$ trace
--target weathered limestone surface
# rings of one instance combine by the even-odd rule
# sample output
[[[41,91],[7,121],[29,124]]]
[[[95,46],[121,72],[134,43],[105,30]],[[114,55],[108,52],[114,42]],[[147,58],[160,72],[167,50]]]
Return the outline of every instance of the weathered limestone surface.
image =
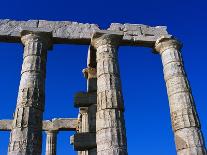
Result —
[[[17,104],[13,121],[9,120],[0,120],[0,130],[5,131],[11,131],[10,140],[8,151],[8,155],[40,155],[42,142],[42,130],[47,130],[47,155],[56,155],[56,149],[57,131],[66,131],[70,130],[79,132],[71,139],[75,149],[79,151],[77,155],[127,155],[127,147],[124,114],[124,107],[118,61],[118,46],[123,45],[144,46],[154,48],[161,55],[164,73],[170,105],[171,117],[177,151],[178,155],[207,155],[193,97],[184,68],[180,51],[181,47],[180,43],[169,35],[165,26],[160,26],[152,27],[140,24],[128,24],[112,23],[107,30],[100,30],[99,26],[93,24],[72,22],[68,21],[52,21],[40,20],[18,21],[4,19],[0,21],[0,42],[18,42],[22,41],[24,45],[24,55]],[[78,119],[57,119],[42,121],[45,101],[45,85],[47,50],[51,48],[52,43],[61,43],[90,44],[87,63],[87,68],[83,70],[84,75],[87,79],[87,92],[75,94],[75,107],[79,107],[80,111]]]
[[[46,155],[56,155],[56,151],[57,139],[57,135],[58,131],[46,131],[47,138],[46,139]]]
[[[54,118],[56,119],[52,119],[52,121],[48,120],[43,121],[43,130],[48,131],[55,131],[53,130],[62,131],[76,131],[76,130],[78,126],[78,119],[74,118]]]
[[[180,51],[181,45],[176,39],[163,37],[156,42],[155,47],[156,51],[160,53],[162,60],[164,75],[165,80],[170,104],[171,118],[175,137],[175,141],[178,155],[206,155],[206,152],[203,137],[201,132],[199,120],[196,109],[190,86],[185,72],[183,63]]]
[[[69,43],[86,44],[90,44],[90,41],[94,31],[100,30],[99,26],[95,24],[82,23],[67,21],[54,21],[38,20],[20,21],[16,21],[7,19],[4,19],[0,20],[0,41],[11,42],[20,42],[21,34],[20,36],[21,28],[22,27],[45,28],[50,29],[52,32],[53,38],[53,42],[56,43]],[[152,27],[146,25],[136,24],[126,24],[112,23],[109,29],[107,30],[114,31],[123,31],[124,33],[123,41],[119,43],[125,45],[137,45],[148,46],[153,47],[154,43],[160,36],[167,35],[166,27],[162,26]]]
[[[21,74],[21,78],[16,108],[13,122],[8,151],[8,155],[30,155],[34,154],[39,155],[41,154],[42,146],[42,122],[45,100],[45,78],[46,68],[47,50],[51,47],[51,43],[50,39],[51,37],[51,33],[47,31],[39,31],[39,29],[34,29],[34,31],[26,30],[21,31],[22,38],[21,36],[22,43],[24,44],[24,52],[22,69]]]
[[[153,45],[156,40],[162,36],[169,36],[168,32],[167,31],[167,27],[165,26],[159,26],[153,27],[141,24],[130,24],[128,23],[124,24],[116,23],[112,23],[108,29],[108,30],[117,31],[121,31],[125,34],[123,36],[122,43],[120,44],[129,45],[134,45],[149,46],[149,47]]]
[[[43,121],[43,123],[42,130],[45,131],[55,130],[60,131],[76,131],[76,130],[78,126],[78,120],[75,118],[59,118],[57,119],[58,118],[51,120],[53,121],[47,120]],[[0,120],[0,131],[10,131],[12,128],[12,122],[14,121],[10,120]]]
[[[96,132],[97,154],[100,155],[127,155],[127,147],[125,126],[124,115],[123,116],[124,108],[123,99],[121,87],[121,83],[119,71],[118,58],[118,46],[123,36],[123,33],[111,33],[108,31],[100,31],[95,33],[92,39],[92,46],[97,50],[96,54],[97,66],[97,102],[96,125]]]

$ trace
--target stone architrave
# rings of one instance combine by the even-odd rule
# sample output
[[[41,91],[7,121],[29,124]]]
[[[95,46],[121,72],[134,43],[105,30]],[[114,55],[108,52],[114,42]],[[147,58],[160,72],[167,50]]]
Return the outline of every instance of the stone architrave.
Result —
[[[78,121],[77,118],[54,118],[56,119],[48,120],[44,120],[42,124],[42,130],[45,131],[55,131],[53,130],[60,131],[76,131],[78,125]],[[11,131],[12,128],[12,124],[13,120],[0,120],[0,131]]]
[[[115,32],[111,33],[110,31],[98,31],[93,34],[91,44],[96,50],[97,72],[97,102],[96,125],[96,135],[97,151],[97,155],[127,155],[127,148],[126,135],[124,115],[124,107],[121,84],[118,61],[118,46],[123,37],[123,33],[119,32]]]
[[[54,131],[56,130],[52,131],[46,131],[47,138],[46,139],[46,155],[56,155],[56,149],[57,141],[57,137],[58,131]]]
[[[45,102],[45,82],[47,51],[52,45],[50,40],[51,38],[51,32],[44,29],[39,29],[33,28],[35,29],[26,29],[22,30],[21,35],[22,35],[21,39],[24,46],[24,52],[22,69],[21,74],[21,78],[18,95],[16,108],[14,117],[8,150],[8,155],[41,155],[42,147],[42,124],[43,114]]]
[[[204,142],[196,109],[194,101],[189,83],[185,72],[181,54],[180,50],[182,44],[175,39],[171,37],[165,38],[167,37],[162,37],[155,43],[155,49],[161,56],[163,67],[164,77],[166,84],[170,107],[172,126],[174,131],[176,147],[178,155],[206,155],[206,152]]]

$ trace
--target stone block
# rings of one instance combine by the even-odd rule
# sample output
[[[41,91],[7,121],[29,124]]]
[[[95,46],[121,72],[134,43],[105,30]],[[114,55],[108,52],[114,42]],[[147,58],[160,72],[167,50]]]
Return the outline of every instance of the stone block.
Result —
[[[83,92],[80,92],[76,93],[76,94],[74,98],[74,106],[77,107],[87,107],[93,104],[96,104],[97,102],[97,96],[96,92],[91,93]]]
[[[96,147],[96,133],[92,133],[86,132],[84,133],[76,133],[74,136],[74,149],[77,151],[85,151]]]

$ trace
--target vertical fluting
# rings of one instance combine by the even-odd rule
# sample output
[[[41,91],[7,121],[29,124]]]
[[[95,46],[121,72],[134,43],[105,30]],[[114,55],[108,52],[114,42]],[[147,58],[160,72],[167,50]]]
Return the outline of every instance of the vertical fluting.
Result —
[[[79,123],[80,123],[79,127],[79,131],[78,132],[82,133],[87,132],[89,131],[88,116],[88,108],[86,107],[80,107],[79,116]],[[78,155],[88,155],[88,151],[78,151]]]
[[[49,41],[50,43],[49,36],[45,33],[41,33],[25,32],[21,39],[24,45],[23,66],[22,64],[21,78],[20,82],[18,95],[16,108],[13,122],[8,151],[8,155],[40,155],[42,148],[42,123],[43,115],[45,100],[45,76],[46,68],[47,50],[49,46]]]
[[[56,151],[57,139],[57,135],[58,131],[46,131],[46,136],[47,134],[46,141],[46,155],[56,155]]]
[[[87,79],[87,92],[90,93],[97,93],[97,77],[96,68],[89,67],[85,69],[84,68],[83,72],[85,76]],[[96,133],[96,117],[97,105],[95,104],[91,104],[88,108],[88,131],[91,133]],[[97,155],[97,149],[96,147],[94,148],[88,150],[88,155]]]
[[[122,34],[111,34],[99,33],[94,35],[92,40],[92,44],[96,49],[97,71],[97,102],[96,125],[96,132],[97,154],[100,155],[127,155],[127,146],[126,137],[125,124],[123,112],[124,112],[123,98],[122,94],[120,77],[118,63],[118,46],[119,42],[122,38]]]
[[[180,51],[181,45],[177,40],[170,38],[165,38],[163,37],[156,42],[155,47],[156,51],[160,53],[162,61],[163,67],[164,77],[166,84],[167,90],[170,106],[171,117],[172,125],[174,133],[177,152],[178,155],[206,155],[206,151],[205,149],[203,137],[200,129],[200,125],[198,116],[196,110],[194,101],[189,83],[185,72],[181,55]]]

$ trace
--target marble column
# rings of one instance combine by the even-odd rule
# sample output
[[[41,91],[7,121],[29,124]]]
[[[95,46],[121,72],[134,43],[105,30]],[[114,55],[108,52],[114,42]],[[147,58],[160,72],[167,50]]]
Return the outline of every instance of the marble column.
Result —
[[[97,102],[96,125],[96,132],[97,154],[100,155],[127,155],[127,147],[125,126],[124,113],[124,107],[121,84],[118,61],[118,46],[123,37],[123,33],[116,32],[112,33],[108,31],[99,31],[94,34],[91,42],[92,46],[96,49],[97,73]]]
[[[24,30],[20,33],[22,34],[21,40],[24,46],[23,65],[22,64],[21,78],[20,82],[18,95],[16,108],[13,122],[8,151],[8,155],[41,155],[42,147],[42,123],[43,115],[45,100],[45,79],[46,67],[47,51],[51,46],[51,32],[47,31],[41,31],[37,28],[32,30]]]
[[[89,67],[83,70],[84,75],[87,80],[87,92],[90,93],[97,93],[97,75],[96,68]],[[97,105],[95,104],[91,104],[88,108],[88,128],[90,133],[96,133],[96,117]],[[93,149],[88,150],[88,155],[97,155],[97,148],[93,148]]]
[[[79,116],[79,130],[78,132],[82,133],[87,132],[89,131],[88,116],[88,108],[86,107],[80,107]],[[88,151],[78,151],[78,155],[88,155]]]
[[[46,139],[46,155],[56,155],[56,149],[57,139],[57,135],[58,131],[46,131],[47,138]]]
[[[172,125],[174,133],[177,152],[178,155],[206,155],[205,144],[204,146],[204,141],[200,127],[199,119],[197,114],[195,105],[190,86],[187,78],[182,59],[180,49],[181,51],[181,43],[175,39],[171,37],[167,38],[168,37],[163,37],[158,39],[155,45],[155,49],[161,56],[163,67],[164,77],[166,84],[167,90],[170,106],[171,117]]]
[[[88,122],[88,108],[86,107],[80,107],[80,116],[81,122],[80,120],[81,126],[81,127],[79,131],[80,132],[88,132],[88,127],[89,129]]]

